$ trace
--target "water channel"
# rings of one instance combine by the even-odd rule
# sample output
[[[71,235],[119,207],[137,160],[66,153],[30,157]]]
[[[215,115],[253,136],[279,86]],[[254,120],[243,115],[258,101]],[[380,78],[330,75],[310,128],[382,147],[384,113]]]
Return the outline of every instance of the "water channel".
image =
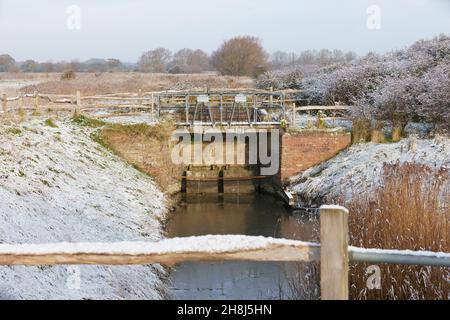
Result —
[[[180,207],[173,215],[168,226],[168,237],[183,237],[216,234],[234,234],[293,239],[307,241],[315,241],[318,222],[316,216],[300,212],[294,213],[287,209],[282,202],[268,195],[260,194],[253,195],[201,196],[185,199]],[[293,295],[291,286],[293,275],[301,281],[302,277],[310,277],[295,263],[226,262],[222,263],[186,263],[176,266],[171,275],[171,299],[178,299],[222,300],[235,299],[270,299],[307,298]]]

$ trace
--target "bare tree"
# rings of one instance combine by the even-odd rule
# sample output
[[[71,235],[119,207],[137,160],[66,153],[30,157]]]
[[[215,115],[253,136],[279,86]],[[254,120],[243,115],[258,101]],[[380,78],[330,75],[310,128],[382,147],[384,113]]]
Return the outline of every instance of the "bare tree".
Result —
[[[111,72],[115,71],[119,71],[121,69],[122,65],[121,61],[118,59],[110,58],[106,60],[106,63],[107,71]]]
[[[316,52],[311,50],[306,50],[301,53],[298,60],[300,64],[305,65],[312,65],[316,63]]]
[[[138,63],[140,71],[144,72],[165,73],[167,70],[167,66],[169,63],[172,55],[170,50],[163,48],[159,48],[151,51],[144,52],[140,58]]]
[[[0,72],[6,72],[10,71],[15,67],[16,61],[10,55],[6,54],[2,54],[1,56],[0,54]]]
[[[175,53],[169,67],[169,72],[176,73],[197,73],[208,70],[209,66],[209,58],[208,54],[201,50],[195,50],[184,48]]]
[[[289,53],[282,51],[275,51],[271,56],[270,63],[273,69],[280,69],[296,65],[297,64],[298,56],[294,53]]]
[[[45,72],[50,73],[55,71],[55,67],[54,63],[50,62],[45,62],[43,63],[39,63],[39,64],[37,68],[38,72]]]
[[[237,37],[224,42],[218,50],[213,53],[212,58],[212,64],[221,74],[239,76],[257,76],[265,72],[268,66],[267,55],[258,38],[247,36],[243,36],[241,37]]]
[[[38,69],[38,64],[36,61],[29,59],[31,60],[27,60],[20,65],[20,70],[23,72],[36,72]]]

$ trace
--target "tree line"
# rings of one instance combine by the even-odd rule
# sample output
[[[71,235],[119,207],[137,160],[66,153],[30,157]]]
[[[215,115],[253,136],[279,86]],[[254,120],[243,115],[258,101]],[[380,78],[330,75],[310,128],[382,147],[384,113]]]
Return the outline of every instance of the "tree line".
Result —
[[[302,66],[296,66],[280,70],[266,72],[257,79],[256,84],[258,88],[293,89],[299,90],[298,99],[306,104],[331,105],[338,104],[353,105],[352,114],[354,118],[363,121],[369,120],[388,121],[402,130],[411,122],[420,122],[433,124],[436,131],[450,133],[450,35],[442,34],[431,39],[418,41],[409,47],[381,54],[370,53],[355,60],[350,63],[344,62],[313,69]]]
[[[210,55],[201,49],[193,49],[185,48],[173,53],[169,49],[159,48],[143,52],[136,63],[125,63],[117,59],[92,59],[85,61],[38,62],[34,60],[17,61],[11,56],[7,54],[0,55],[0,72],[62,72],[70,70],[77,72],[112,72],[127,71],[157,73],[171,73],[175,74],[188,73],[198,73],[214,71],[224,75],[257,77],[270,70],[277,70],[297,65],[327,65],[335,63],[348,62],[356,59],[356,54],[352,52],[344,52],[340,50],[331,51],[326,49],[318,51],[308,50],[298,54],[279,51],[269,55],[258,38],[249,36],[238,36],[223,42],[219,48]]]

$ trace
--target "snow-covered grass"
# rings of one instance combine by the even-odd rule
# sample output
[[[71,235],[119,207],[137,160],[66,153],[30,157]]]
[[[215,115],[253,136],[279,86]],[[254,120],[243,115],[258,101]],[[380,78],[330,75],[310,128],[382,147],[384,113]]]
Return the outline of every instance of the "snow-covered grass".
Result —
[[[165,239],[158,242],[144,242],[140,241],[132,242],[102,243],[73,243],[35,244],[22,244],[18,245],[4,244],[0,244],[0,254],[7,254],[33,255],[42,254],[74,254],[78,253],[95,254],[124,254],[137,256],[142,255],[182,253],[226,253],[242,251],[262,250],[274,246],[309,247],[320,247],[317,243],[306,242],[294,240],[280,239],[258,236],[228,235],[208,235],[204,236]]]
[[[405,139],[398,143],[388,144],[379,144],[371,143],[354,145],[330,160],[312,168],[291,179],[291,189],[300,196],[303,200],[310,201],[326,199],[344,198],[349,200],[355,190],[365,190],[370,191],[380,183],[384,163],[408,162],[427,165],[433,168],[444,166],[450,167],[450,139],[444,136],[428,140],[420,140],[413,137]]]
[[[90,129],[73,124],[70,120],[54,121],[55,127],[44,125],[45,119],[36,119],[18,124],[1,124],[0,132],[0,243],[96,242],[139,241],[152,241],[161,239],[163,235],[161,222],[165,219],[166,205],[163,193],[158,189],[152,179],[131,167],[90,139]],[[81,285],[79,290],[68,288],[67,282],[71,274],[65,266],[52,267],[0,267],[0,298],[73,299],[131,299],[138,298],[161,299],[164,288],[161,278],[165,273],[161,266],[110,267],[90,266],[80,266]]]

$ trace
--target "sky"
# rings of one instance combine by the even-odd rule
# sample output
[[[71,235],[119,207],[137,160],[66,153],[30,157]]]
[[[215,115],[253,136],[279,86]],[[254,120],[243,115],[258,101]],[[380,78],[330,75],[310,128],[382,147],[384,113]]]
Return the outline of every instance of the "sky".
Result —
[[[249,35],[259,37],[268,52],[279,50],[290,52],[299,52],[309,49],[333,49],[352,50],[360,54],[372,51],[380,53],[410,45],[420,38],[429,38],[442,33],[450,34],[450,0],[163,0],[0,0],[0,53],[9,53],[18,61],[33,59],[41,61],[78,60],[82,61],[91,58],[117,58],[125,62],[135,62],[143,52],[159,47],[165,47],[173,51],[186,47],[202,49],[209,53],[217,49],[224,40],[239,35]]]

